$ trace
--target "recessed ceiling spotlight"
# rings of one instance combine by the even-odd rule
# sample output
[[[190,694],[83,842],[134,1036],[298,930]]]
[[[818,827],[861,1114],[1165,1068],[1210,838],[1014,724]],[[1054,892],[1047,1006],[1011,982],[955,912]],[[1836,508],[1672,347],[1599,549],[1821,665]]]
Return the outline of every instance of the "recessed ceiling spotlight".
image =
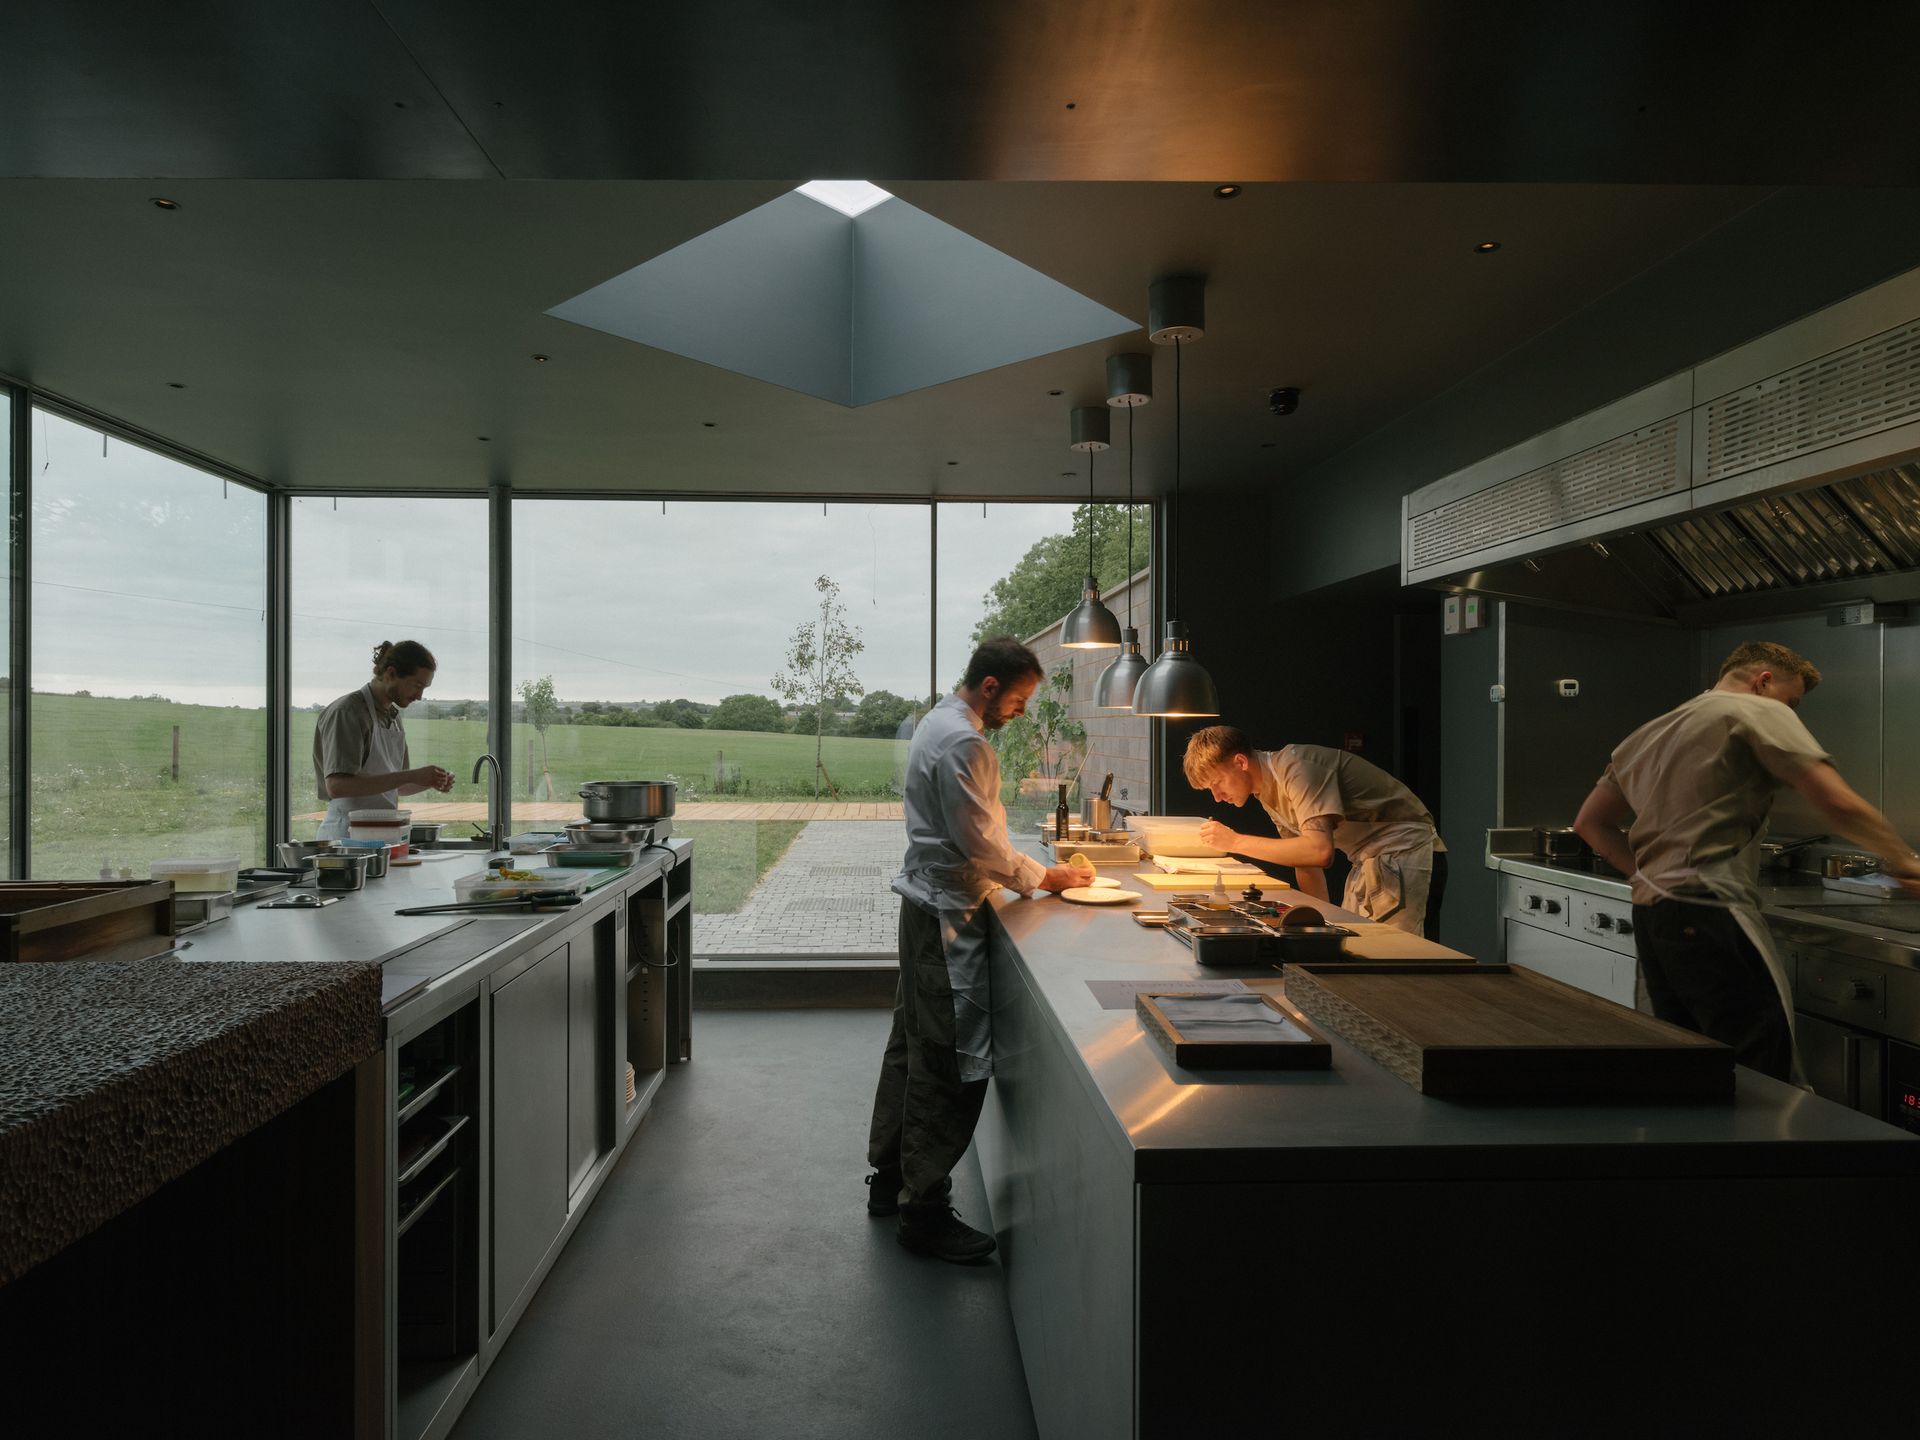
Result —
[[[1265,449],[1270,449],[1275,448],[1275,442],[1261,442],[1260,448]]]
[[[1488,254],[1498,251],[1501,247],[1500,242],[1491,240],[1478,243],[1473,248],[1475,253],[1482,254]]]
[[[1077,102],[1066,102],[1065,108],[1068,110],[1074,110],[1077,106]]]
[[[703,428],[716,428],[717,422],[708,421],[703,423]]]
[[[1077,478],[1077,471],[1067,471],[1065,472],[1060,472],[1061,478],[1065,478],[1072,479]]]
[[[491,437],[486,435],[480,435],[475,438],[481,442],[490,442]]]
[[[1047,394],[1051,397],[1060,397],[1064,392],[1060,389],[1048,389]]]
[[[168,382],[168,387],[178,390],[182,390],[187,387],[181,382]]]
[[[181,208],[179,202],[169,198],[161,197],[152,197],[150,203],[156,208],[167,211],[175,211]]]
[[[949,460],[945,463],[951,467],[958,466],[959,462],[956,460]]]
[[[548,362],[550,357],[545,354],[536,353],[532,355],[533,362],[543,364]]]
[[[1244,187],[1238,184],[1229,183],[1214,187],[1212,193],[1216,198],[1227,199],[1235,198],[1241,194]]]

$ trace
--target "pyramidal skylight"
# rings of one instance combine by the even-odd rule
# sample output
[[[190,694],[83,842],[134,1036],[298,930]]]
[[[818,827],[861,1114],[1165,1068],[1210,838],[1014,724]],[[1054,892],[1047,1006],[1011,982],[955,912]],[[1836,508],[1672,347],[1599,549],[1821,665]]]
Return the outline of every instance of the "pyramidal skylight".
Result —
[[[846,406],[859,406],[1127,332],[1138,324],[865,181],[814,181],[644,262],[548,310],[548,315]]]
[[[798,187],[796,191],[853,219],[892,197],[890,193],[864,180],[820,180],[810,181]]]

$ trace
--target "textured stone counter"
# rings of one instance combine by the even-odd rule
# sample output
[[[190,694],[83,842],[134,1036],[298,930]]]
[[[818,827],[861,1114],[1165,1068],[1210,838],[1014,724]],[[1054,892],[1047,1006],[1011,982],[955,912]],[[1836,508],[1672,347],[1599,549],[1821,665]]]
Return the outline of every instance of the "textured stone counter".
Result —
[[[0,1285],[13,1279],[374,1054],[381,1044],[380,968],[372,964],[205,966],[163,959],[134,962],[72,962],[0,966],[0,1219]]]

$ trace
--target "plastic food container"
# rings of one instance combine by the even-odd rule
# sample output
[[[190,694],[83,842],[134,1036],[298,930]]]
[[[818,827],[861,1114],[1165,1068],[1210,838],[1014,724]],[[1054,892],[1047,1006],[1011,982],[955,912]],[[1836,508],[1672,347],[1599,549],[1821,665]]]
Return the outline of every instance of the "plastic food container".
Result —
[[[219,857],[183,857],[152,862],[150,866],[150,877],[155,880],[172,880],[177,892],[195,893],[200,892],[224,893],[235,889],[243,859],[237,856]]]
[[[1190,858],[1220,858],[1228,852],[1202,844],[1199,839],[1199,830],[1204,821],[1204,817],[1183,817],[1131,815],[1125,818],[1127,827],[1146,854]]]
[[[408,852],[408,844],[411,832],[411,812],[406,809],[371,809],[350,811],[349,816],[349,838],[354,841],[380,841],[392,847],[391,859],[403,858]]]

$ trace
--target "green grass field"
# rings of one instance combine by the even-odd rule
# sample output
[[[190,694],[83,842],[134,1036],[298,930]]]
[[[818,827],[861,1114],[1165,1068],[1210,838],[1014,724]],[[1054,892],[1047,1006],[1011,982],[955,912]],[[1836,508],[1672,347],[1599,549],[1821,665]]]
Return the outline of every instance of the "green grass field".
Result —
[[[33,874],[42,878],[90,878],[107,859],[143,877],[150,860],[187,854],[240,855],[250,864],[265,860],[265,712],[109,698],[37,694],[33,700]],[[813,738],[753,733],[554,726],[546,747],[555,799],[573,800],[580,783],[597,778],[663,778],[670,773],[702,797],[743,800],[812,797]],[[734,911],[798,832],[798,822],[696,823],[679,827],[699,838],[695,901],[702,913]],[[485,789],[466,780],[487,741],[483,722],[414,719],[407,724],[412,761],[451,769],[460,781],[449,795],[421,798],[486,802]],[[844,800],[892,799],[896,741],[828,737],[824,761]],[[295,816],[319,811],[310,771],[314,712],[293,716],[291,784]],[[539,781],[540,747],[533,727],[521,725],[509,765],[514,799],[528,799],[528,741]],[[744,777],[745,789],[717,797],[710,792],[717,752]],[[173,779],[173,733],[179,727],[179,780]],[[295,821],[294,834],[310,837],[314,821]]]

